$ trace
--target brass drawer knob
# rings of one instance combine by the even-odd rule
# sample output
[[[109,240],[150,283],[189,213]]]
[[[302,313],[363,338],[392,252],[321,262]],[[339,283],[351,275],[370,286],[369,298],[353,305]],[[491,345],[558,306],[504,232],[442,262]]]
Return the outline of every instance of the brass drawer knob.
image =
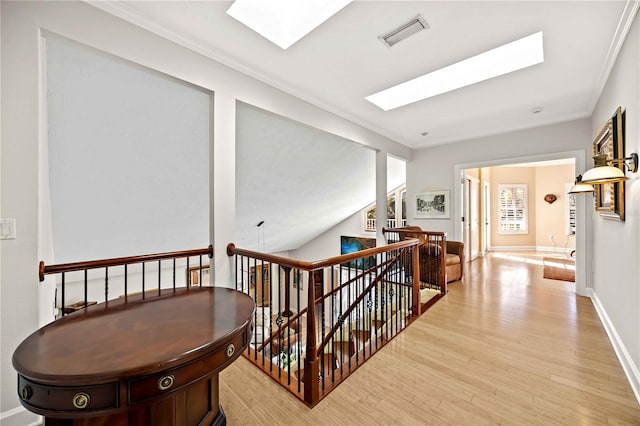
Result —
[[[235,352],[235,348],[234,344],[231,344],[227,347],[226,352],[227,357],[232,357]]]
[[[163,391],[168,389],[172,387],[175,379],[173,375],[168,375],[161,377],[158,381],[158,388]]]
[[[87,407],[89,405],[90,401],[90,397],[88,394],[83,392],[78,392],[80,393],[75,394],[73,398],[73,404],[75,408],[79,409],[83,409]]]
[[[32,397],[33,393],[32,389],[29,385],[25,385],[22,389],[20,393],[21,398],[26,401],[27,400],[28,400]]]

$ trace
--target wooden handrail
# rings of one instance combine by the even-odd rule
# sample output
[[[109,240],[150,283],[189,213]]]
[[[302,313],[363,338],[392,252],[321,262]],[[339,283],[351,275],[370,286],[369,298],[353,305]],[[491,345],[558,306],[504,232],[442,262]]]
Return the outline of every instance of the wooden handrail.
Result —
[[[314,305],[331,296],[337,293],[354,282],[360,279],[367,274],[371,273],[374,270],[387,265],[391,262],[395,262],[395,258],[393,259],[389,259],[378,265],[372,267],[358,275],[336,288],[331,290],[319,297],[314,299]],[[291,323],[297,320],[298,318],[306,313],[308,308],[306,307],[291,317],[288,317],[286,322],[282,324],[281,329],[286,328]],[[275,330],[267,339],[264,339],[263,343],[257,346],[256,351],[260,351],[278,335],[279,331]]]
[[[396,232],[401,234],[405,234],[410,233],[410,234],[429,235],[439,236],[446,237],[446,232],[436,231],[411,230],[402,228],[383,228],[382,231],[383,235],[385,233]]]
[[[311,271],[327,267],[341,264],[365,257],[372,256],[390,251],[412,246],[420,244],[415,238],[379,247],[376,247],[312,262],[297,260],[279,256],[238,248],[232,243],[228,244],[227,249],[228,256],[241,255],[268,262],[275,263],[283,267],[297,268],[306,271]]]
[[[421,242],[420,247],[423,247],[432,244],[430,237],[434,236],[442,241],[438,245],[445,255],[447,251],[446,238],[446,233],[437,231],[426,231],[413,229],[399,228],[382,228],[383,233],[390,233],[394,232],[400,235],[405,234],[422,235],[426,236],[425,240]],[[442,295],[447,293],[446,262],[446,256],[439,256],[439,282]],[[413,268],[417,268],[420,265],[416,264]]]
[[[39,278],[41,282],[44,281],[45,275],[100,268],[162,260],[176,258],[182,258],[195,256],[208,255],[209,259],[213,257],[213,246],[209,245],[207,248],[152,254],[108,259],[89,261],[52,265],[45,265],[44,261],[39,262]]]
[[[343,322],[366,296],[370,290],[379,284],[388,271],[399,258],[399,256],[395,256],[394,258],[389,260],[384,264],[385,268],[376,277],[358,296],[345,311],[340,317],[339,321],[336,321],[331,330],[326,335],[318,348],[317,346],[317,355],[320,355],[325,347],[333,337],[336,332],[342,327]],[[401,251],[407,250],[405,248]]]
[[[256,341],[245,356],[273,378],[312,407],[350,373],[343,374],[342,367],[345,357],[349,356],[349,362],[344,367],[351,371],[363,362],[391,337],[407,325],[406,318],[402,318],[402,324],[396,323],[397,330],[391,326],[391,335],[376,338],[375,349],[371,346],[369,355],[363,346],[362,357],[355,356],[356,367],[352,367],[351,351],[342,354],[343,358],[327,358],[326,350],[331,338],[357,308],[364,305],[366,296],[382,282],[387,280],[407,287],[407,296],[414,301],[405,312],[408,318],[420,313],[420,291],[418,250],[423,246],[422,238],[410,238],[398,242],[312,262],[298,260],[236,247],[233,243],[227,244],[227,255],[236,257],[236,288],[241,286],[243,291],[250,292],[251,288],[245,289],[245,282],[258,286],[259,276],[250,266],[252,261],[256,269],[258,263],[273,265],[285,270],[286,279],[283,283],[278,273],[277,287],[285,286],[285,302],[288,298],[287,291],[291,286],[289,271],[308,272],[307,288],[298,286],[298,313],[291,312],[287,302],[276,320],[277,328],[265,323],[259,337],[255,334]],[[298,361],[295,372],[290,358],[275,361],[266,355],[273,356],[273,352],[266,352],[266,347],[280,338],[279,332],[297,322],[296,327],[304,326],[307,330],[295,329],[304,339],[296,338],[298,354],[294,359]],[[351,266],[347,277],[340,273],[337,289],[332,284],[330,290],[326,288],[327,280],[312,272],[329,268],[337,268],[354,261],[375,256],[374,266],[365,267],[366,263],[358,263],[356,277],[351,276]],[[319,303],[346,288],[350,288],[345,311],[339,314],[337,321],[333,322],[333,314],[327,314],[327,306]],[[340,362],[339,377],[335,377],[333,372]],[[306,298],[306,307],[300,309],[301,298]],[[290,340],[283,348],[294,348]],[[320,287],[324,290],[317,297],[315,291]],[[278,310],[281,292],[277,290]],[[300,318],[305,315],[307,320],[301,323]],[[332,283],[336,275],[332,271],[331,276]],[[341,309],[344,305],[341,297],[339,302]],[[272,303],[271,287],[269,299]],[[285,362],[290,368],[282,367]],[[267,284],[274,286],[270,279]],[[284,349],[278,345],[277,351]],[[412,275],[412,281],[406,280]],[[297,378],[297,384],[292,382]]]

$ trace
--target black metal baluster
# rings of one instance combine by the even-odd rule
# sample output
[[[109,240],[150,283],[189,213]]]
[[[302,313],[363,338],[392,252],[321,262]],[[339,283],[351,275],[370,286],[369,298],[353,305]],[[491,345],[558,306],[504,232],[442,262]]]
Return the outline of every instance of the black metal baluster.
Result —
[[[88,304],[88,270],[85,269],[84,272],[84,305],[85,309],[87,308]]]
[[[187,288],[190,288],[192,284],[191,272],[190,267],[190,259],[188,256],[186,259],[186,269],[187,273],[186,280],[187,280],[186,285]]]
[[[161,264],[161,260],[158,260],[158,296],[162,295],[161,294],[161,269],[162,271]]]
[[[65,293],[66,289],[65,282],[66,277],[64,272],[62,273],[61,290],[61,294],[62,292],[61,299],[61,317],[65,315]]]
[[[253,298],[256,305],[258,305],[257,288],[258,285],[257,280],[257,258],[253,258],[253,270],[250,274],[250,278],[253,283],[254,289],[254,293]],[[256,343],[256,348],[258,347],[257,334],[257,329],[255,329],[255,334],[254,338]],[[254,353],[254,361],[257,361],[257,349]],[[263,317],[264,322],[264,311],[262,311],[261,314]],[[263,339],[261,343],[262,345],[264,342],[264,332],[263,334]],[[259,310],[256,308],[256,312]],[[264,354],[264,347],[263,352]]]
[[[105,267],[105,303],[109,302],[108,301],[108,285],[109,287],[108,278],[108,267]]]
[[[145,299],[145,290],[146,270],[145,265],[146,265],[143,261],[142,263],[142,298]]]

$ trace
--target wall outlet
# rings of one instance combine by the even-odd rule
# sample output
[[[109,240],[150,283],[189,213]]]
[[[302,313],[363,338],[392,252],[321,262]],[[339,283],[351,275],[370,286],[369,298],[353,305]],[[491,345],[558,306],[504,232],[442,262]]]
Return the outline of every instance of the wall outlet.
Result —
[[[0,240],[16,239],[16,218],[7,218],[5,219],[0,219]]]

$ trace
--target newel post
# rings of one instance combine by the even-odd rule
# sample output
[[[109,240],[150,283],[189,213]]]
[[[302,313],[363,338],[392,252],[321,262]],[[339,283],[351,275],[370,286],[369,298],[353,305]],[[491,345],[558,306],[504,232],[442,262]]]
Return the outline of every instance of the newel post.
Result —
[[[305,372],[304,377],[304,398],[305,402],[311,405],[315,405],[319,400],[319,392],[320,388],[319,377],[320,373],[319,368],[319,361],[317,355],[316,328],[315,299],[315,287],[313,271],[309,271],[307,306],[307,330],[306,355],[304,365]]]
[[[412,259],[413,265],[413,295],[414,293],[413,314],[415,316],[420,316],[421,312],[420,287],[420,268],[419,251],[420,244],[416,244],[418,245],[411,246]]]

